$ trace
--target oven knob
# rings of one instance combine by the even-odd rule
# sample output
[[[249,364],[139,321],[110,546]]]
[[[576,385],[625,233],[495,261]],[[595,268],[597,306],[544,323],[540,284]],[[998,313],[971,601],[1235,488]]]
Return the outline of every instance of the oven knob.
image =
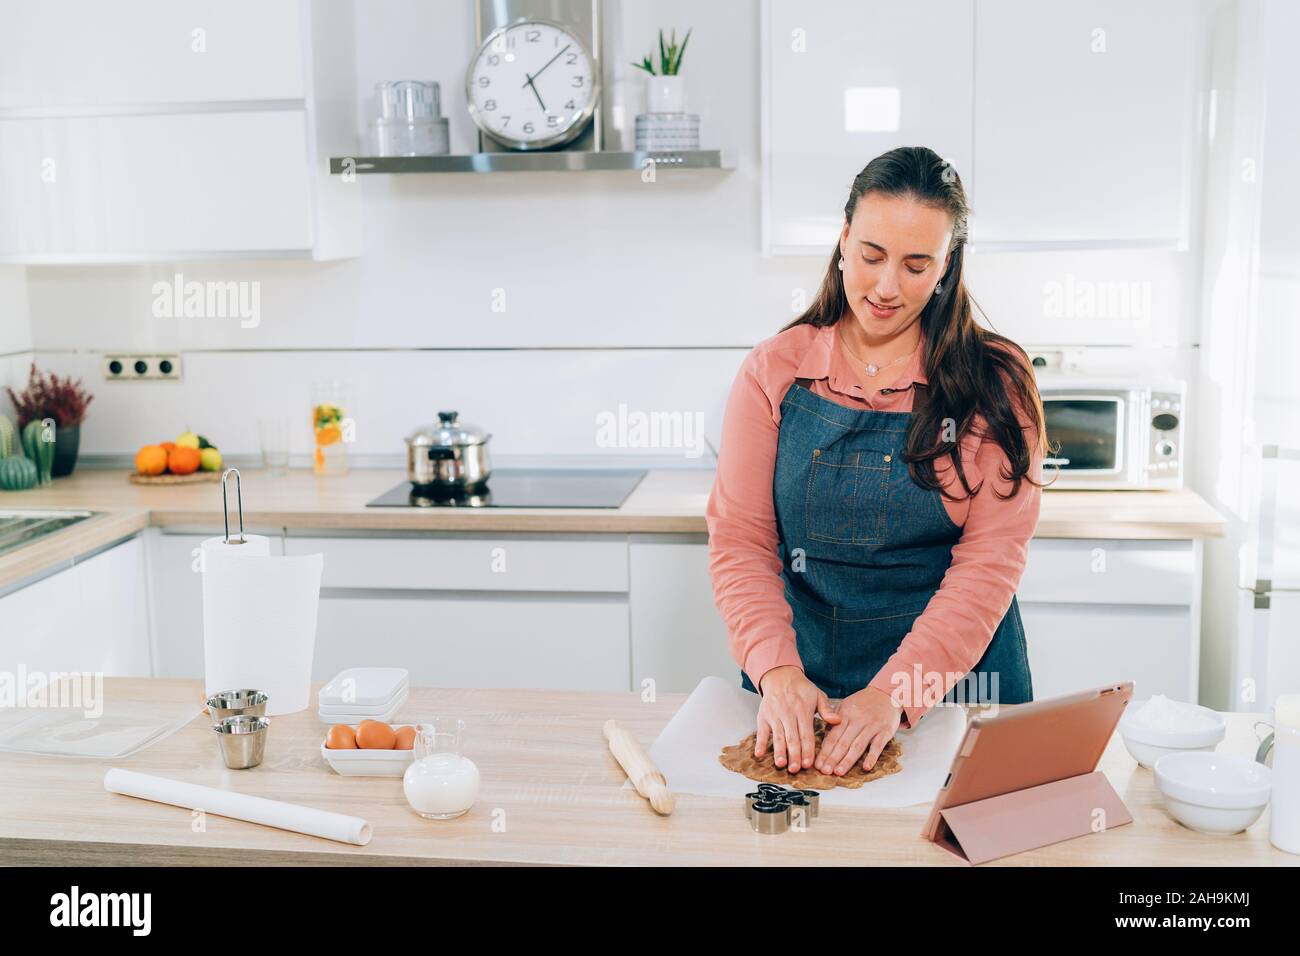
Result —
[[[1173,455],[1175,451],[1175,446],[1170,442],[1166,441],[1162,441],[1156,444],[1155,449],[1156,453],[1163,457],[1169,457]]]

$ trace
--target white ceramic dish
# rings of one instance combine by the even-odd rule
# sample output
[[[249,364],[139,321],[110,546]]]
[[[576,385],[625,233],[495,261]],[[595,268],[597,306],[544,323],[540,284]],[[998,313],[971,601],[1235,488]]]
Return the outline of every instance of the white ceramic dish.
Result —
[[[413,759],[414,750],[348,749],[329,749],[326,745],[326,740],[322,740],[320,749],[322,758],[335,772],[345,776],[381,776],[402,777]],[[353,724],[351,728],[355,731],[357,725]]]
[[[1271,770],[1245,756],[1200,752],[1169,753],[1158,760],[1154,769],[1157,786],[1172,817],[1189,828],[1209,834],[1234,834],[1256,823],[1269,801],[1271,792]]]
[[[1144,702],[1131,702],[1119,722],[1118,729],[1127,749],[1142,767],[1151,769],[1159,759],[1167,754],[1212,751],[1223,740],[1226,733],[1226,722],[1221,714],[1211,708],[1195,705],[1197,711],[1213,719],[1216,725],[1212,728],[1203,730],[1160,730],[1142,726],[1133,716]]]
[[[324,712],[338,711],[365,712],[372,707],[383,707],[409,688],[409,672],[402,668],[370,667],[358,667],[343,670],[334,676],[318,693],[318,709]]]
[[[330,725],[342,723],[352,725],[358,724],[362,721],[368,719],[386,723],[394,723],[393,718],[405,703],[409,695],[409,689],[403,689],[393,700],[386,705],[386,709],[376,713],[369,712],[372,708],[368,707],[363,710],[333,713],[323,710],[318,710],[318,718],[322,723]]]

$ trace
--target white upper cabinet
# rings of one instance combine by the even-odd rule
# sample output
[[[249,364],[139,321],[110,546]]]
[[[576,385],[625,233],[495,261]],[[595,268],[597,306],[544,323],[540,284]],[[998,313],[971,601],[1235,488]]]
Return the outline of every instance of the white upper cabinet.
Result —
[[[968,185],[972,151],[972,101],[974,0],[935,0],[914,4],[868,0],[834,0],[805,4],[765,1],[763,10],[762,71],[764,249],[767,254],[830,254],[843,221],[843,207],[853,179],[874,156],[900,145],[928,145],[953,164]]]
[[[360,254],[358,188],[327,172],[331,151],[354,141],[356,117],[352,3],[345,0],[141,0],[115,5],[92,0],[54,0],[37,4],[4,3],[0,42],[0,261],[36,264],[161,261],[201,258],[336,258]]]
[[[94,0],[42,0],[38,2],[7,2],[2,5],[4,24],[0,34],[0,109],[44,109],[304,98],[307,94],[304,40],[308,28],[305,6],[295,0],[135,0],[123,4]]]
[[[1195,51],[1201,12],[1198,0],[1068,0],[977,0],[975,23],[975,154],[972,243],[1117,248],[1181,248],[1186,242],[1197,96]]]
[[[0,247],[19,257],[50,262],[146,258],[161,251],[185,257],[236,251],[291,252],[312,247],[311,190],[307,175],[306,124],[302,111],[285,111],[0,120],[0,206],[18,214],[0,216]],[[258,143],[258,153],[249,152],[249,143]]]
[[[1199,86],[1198,54],[1204,31],[1204,0],[937,0],[915,4],[846,0],[801,4],[765,1],[763,7],[762,76],[763,246],[766,254],[829,254],[843,219],[843,204],[854,176],[874,157],[898,145],[927,145],[954,164],[972,201],[971,241],[986,248],[1186,248]]]

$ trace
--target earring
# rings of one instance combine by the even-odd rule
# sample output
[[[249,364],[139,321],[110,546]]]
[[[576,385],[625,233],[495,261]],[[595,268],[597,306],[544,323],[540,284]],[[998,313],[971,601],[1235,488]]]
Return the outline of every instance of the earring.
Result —
[[[840,271],[843,271],[845,267],[845,259],[841,256],[838,261],[838,267]]]
[[[934,295],[938,295],[942,293],[942,283],[937,283],[935,288],[933,292]]]

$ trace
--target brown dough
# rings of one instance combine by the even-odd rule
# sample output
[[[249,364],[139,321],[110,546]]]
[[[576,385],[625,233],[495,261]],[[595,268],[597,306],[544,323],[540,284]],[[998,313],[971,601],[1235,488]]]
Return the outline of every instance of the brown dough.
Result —
[[[890,739],[870,771],[864,770],[860,756],[843,776],[820,773],[815,767],[803,769],[796,773],[775,766],[770,742],[767,754],[761,759],[753,757],[757,734],[751,734],[737,745],[723,748],[719,761],[725,767],[755,781],[791,786],[803,789],[826,790],[838,787],[857,788],[868,782],[900,771],[902,747],[897,738]],[[825,723],[820,717],[814,717],[814,728],[819,753],[827,728]]]

